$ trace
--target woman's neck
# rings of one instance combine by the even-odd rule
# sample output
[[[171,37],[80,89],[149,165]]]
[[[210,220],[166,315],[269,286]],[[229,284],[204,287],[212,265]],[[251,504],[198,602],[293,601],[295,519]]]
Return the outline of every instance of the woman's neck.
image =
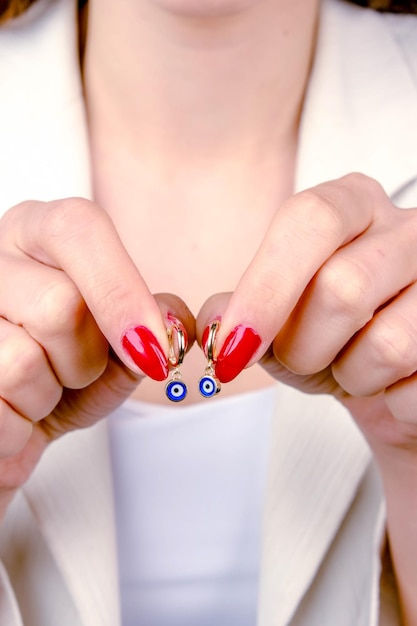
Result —
[[[273,156],[275,149],[295,135],[312,56],[319,0],[161,0],[90,0],[84,67],[84,78],[93,149],[100,151],[100,129],[105,129],[115,147],[124,145],[137,158],[164,167],[177,163],[206,165],[238,158],[249,162],[263,155]]]
[[[219,291],[232,291],[260,243],[277,206],[292,193],[299,116],[314,44],[317,0],[90,0],[84,73],[91,145],[94,197],[110,214],[126,247],[152,292],[170,291],[182,297],[195,314],[209,295]],[[269,385],[271,381],[261,368],[252,368],[224,388],[225,395]],[[202,351],[193,347],[182,367],[184,375],[190,382],[198,371],[205,371]],[[161,402],[161,386],[148,379],[140,387],[140,398]],[[196,388],[190,389],[187,403],[201,399]]]

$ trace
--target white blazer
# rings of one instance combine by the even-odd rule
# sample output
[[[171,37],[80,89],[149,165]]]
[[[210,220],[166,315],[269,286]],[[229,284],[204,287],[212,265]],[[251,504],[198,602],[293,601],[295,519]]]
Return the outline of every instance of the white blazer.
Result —
[[[264,515],[263,555],[258,626],[377,626],[380,567],[378,553],[384,530],[384,506],[379,478],[367,446],[346,411],[329,396],[306,396],[279,383],[276,394],[276,414],[271,435],[270,464]],[[0,624],[9,626],[120,626],[115,533],[105,420],[91,429],[65,436],[48,449],[30,481],[17,496],[0,533]],[[386,16],[337,0],[324,0],[321,18],[317,56],[306,100],[301,129],[297,182],[298,189],[356,170],[378,178],[398,205],[417,206],[417,18]],[[77,195],[90,196],[89,160],[82,90],[78,71],[74,1],[68,0],[40,0],[24,16],[0,30],[0,212],[27,198],[48,199]],[[389,623],[388,608],[382,618]]]

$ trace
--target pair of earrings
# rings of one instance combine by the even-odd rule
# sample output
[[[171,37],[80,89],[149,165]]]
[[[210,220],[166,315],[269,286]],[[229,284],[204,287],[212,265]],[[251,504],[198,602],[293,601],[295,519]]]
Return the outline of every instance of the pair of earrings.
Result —
[[[173,368],[170,380],[166,383],[165,392],[168,399],[174,402],[179,402],[185,399],[187,392],[187,387],[182,378],[180,367],[184,359],[186,351],[186,336],[184,331],[179,325],[174,323],[167,331],[169,343],[169,360]],[[198,385],[200,393],[203,397],[208,398],[212,397],[220,392],[221,388],[220,381],[216,378],[214,368],[214,345],[220,322],[216,321],[210,325],[206,347],[208,363],[204,374],[200,379]]]

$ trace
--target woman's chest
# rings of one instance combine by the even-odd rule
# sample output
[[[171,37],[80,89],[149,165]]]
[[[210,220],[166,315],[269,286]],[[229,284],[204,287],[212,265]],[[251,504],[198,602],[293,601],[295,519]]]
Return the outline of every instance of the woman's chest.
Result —
[[[285,198],[292,194],[292,176],[285,176],[281,179],[246,175],[231,177],[207,175],[199,178],[191,176],[180,184],[175,180],[155,179],[151,185],[139,175],[128,178],[119,176],[105,177],[96,169],[95,200],[109,213],[126,248],[152,293],[170,292],[181,298],[196,317],[207,298],[217,293],[234,291],[240,278],[255,255],[274,215]],[[197,382],[206,365],[203,353],[196,346],[188,353],[181,370],[189,388],[186,403],[200,401]],[[234,394],[271,385],[271,378],[260,368],[250,368],[222,389],[222,396]],[[137,398],[153,402],[164,403],[164,393],[160,383],[147,379],[141,383]],[[107,171],[118,172],[116,167]]]

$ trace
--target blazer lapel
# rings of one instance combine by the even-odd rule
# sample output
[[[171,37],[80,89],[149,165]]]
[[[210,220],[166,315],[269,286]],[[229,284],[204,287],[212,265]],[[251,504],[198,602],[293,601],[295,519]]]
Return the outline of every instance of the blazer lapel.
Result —
[[[282,626],[288,624],[302,597],[312,581],[347,510],[355,495],[357,487],[370,461],[370,453],[362,437],[341,405],[329,396],[308,396],[280,384],[277,393],[276,412],[271,435],[270,462],[264,513],[263,556],[261,583],[259,625],[264,626]]]
[[[394,38],[388,38],[384,21],[379,15],[330,0],[324,3],[317,57],[302,123],[297,180],[298,190],[355,169],[385,181],[388,193],[395,194],[415,178],[416,115],[416,87],[404,64]],[[329,398],[308,398],[279,385],[265,518],[265,533],[260,620],[261,626],[286,625],[313,577],[349,505],[369,461],[369,452],[343,409]],[[90,195],[87,137],[77,61],[74,4],[65,0],[40,0],[21,21],[3,30],[0,36],[0,72],[5,120],[0,127],[0,144],[11,146],[9,153],[0,153],[0,161],[6,159],[5,171],[15,170],[16,177],[2,182],[1,210],[29,197],[48,199],[72,195]],[[112,502],[105,425],[101,424],[90,430],[70,435],[53,445],[24,491],[86,625],[115,626],[119,623]],[[38,16],[47,8],[49,17],[34,25]]]
[[[416,139],[417,135],[417,80],[410,67],[403,61],[407,51],[401,49],[395,37],[395,29],[390,30],[391,20],[399,19],[392,16],[384,16],[373,10],[360,8],[350,3],[336,0],[324,0],[320,20],[316,58],[307,92],[301,125],[296,186],[300,190],[354,171],[366,174],[383,183],[386,191],[392,197],[417,177]],[[415,40],[415,17],[413,35]]]
[[[393,36],[388,29],[386,18],[373,11],[361,9],[349,3],[326,0],[323,4],[319,31],[317,55],[307,95],[301,126],[296,185],[299,190],[358,170],[383,182],[386,190],[394,200],[417,178],[417,92],[416,83]],[[370,461],[370,452],[347,412],[332,398],[304,395],[280,385],[278,390],[276,415],[273,429],[265,507],[259,626],[283,626],[289,623],[320,565],[350,506]]]
[[[2,118],[0,122],[0,145],[8,148],[0,150],[0,179],[1,183],[0,214],[19,202],[30,199],[49,200],[77,195],[90,197],[91,193],[88,142],[83,95],[78,62],[75,5],[71,0],[38,0],[24,15],[0,29],[0,82]]]
[[[102,421],[93,427],[64,436],[48,448],[35,473],[23,490],[29,504],[81,618],[82,624],[86,626],[116,626],[120,625],[117,567],[117,552],[109,453],[107,423]]]

